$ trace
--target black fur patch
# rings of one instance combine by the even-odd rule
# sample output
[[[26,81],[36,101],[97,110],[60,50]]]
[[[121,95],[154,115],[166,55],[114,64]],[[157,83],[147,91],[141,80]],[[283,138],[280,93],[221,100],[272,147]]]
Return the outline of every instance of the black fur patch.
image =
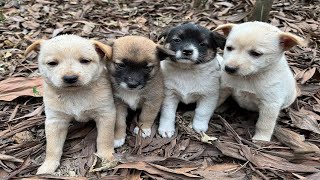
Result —
[[[187,48],[191,45],[197,49],[198,53],[198,59],[193,63],[198,64],[205,63],[211,60],[216,56],[217,48],[223,49],[225,45],[226,39],[221,35],[215,32],[211,32],[211,31],[199,25],[191,23],[186,23],[173,28],[168,29],[168,30],[159,36],[165,38],[165,44],[170,43],[170,50],[175,52],[179,51],[183,52],[181,59],[190,59],[193,52],[188,53],[188,49]],[[172,58],[173,61],[179,61],[176,59]]]

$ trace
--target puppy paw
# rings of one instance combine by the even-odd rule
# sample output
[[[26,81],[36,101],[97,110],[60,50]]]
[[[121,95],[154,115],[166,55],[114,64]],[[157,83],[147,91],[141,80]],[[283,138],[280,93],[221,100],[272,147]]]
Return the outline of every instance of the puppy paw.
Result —
[[[192,127],[197,133],[206,132],[208,129],[208,123],[202,121],[198,121],[194,120],[192,126]]]
[[[51,174],[55,172],[55,171],[58,167],[60,163],[58,162],[60,161],[45,161],[38,169],[36,174]]]
[[[168,128],[164,128],[163,130],[163,128],[159,128],[158,131],[161,136],[161,137],[166,138],[171,138],[175,133],[175,129],[174,128],[172,129]]]
[[[125,138],[120,138],[122,139],[118,139],[114,140],[114,148],[117,148],[122,146],[125,142]]]
[[[151,135],[151,128],[145,128],[147,129],[142,129],[142,137],[144,138],[152,136]],[[134,132],[137,136],[139,132],[139,127],[135,127],[134,130]]]
[[[258,141],[265,141],[269,142],[271,140],[271,136],[266,136],[261,134],[257,134],[257,132],[253,137],[253,139],[252,137],[253,142]]]

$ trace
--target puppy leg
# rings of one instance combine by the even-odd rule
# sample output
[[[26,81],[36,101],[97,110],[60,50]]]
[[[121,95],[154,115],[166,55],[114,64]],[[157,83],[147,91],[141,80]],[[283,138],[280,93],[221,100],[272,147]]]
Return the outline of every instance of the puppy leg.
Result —
[[[114,151],[114,141],[112,137],[114,137],[114,133],[116,114],[115,109],[113,112],[106,113],[102,114],[97,117],[96,118],[97,133],[97,154],[105,161],[113,161],[114,159],[113,155]]]
[[[56,118],[49,118],[51,119],[46,119],[45,124],[46,142],[47,140],[46,149],[46,155],[44,163],[38,168],[37,173],[38,174],[52,174],[56,170],[59,165],[63,150],[63,146],[67,135],[69,124],[71,120],[60,119]]]
[[[253,140],[259,140],[266,141],[270,141],[273,133],[280,110],[280,108],[279,104],[269,103],[268,104],[266,103],[259,107],[259,116],[258,120],[256,124],[255,135],[253,136]]]
[[[222,103],[224,103],[227,98],[232,94],[232,92],[230,88],[221,88],[219,91],[219,99],[217,105],[218,108]]]
[[[176,96],[172,95],[167,95],[164,100],[162,107],[161,115],[160,120],[158,131],[161,136],[163,137],[167,137],[169,138],[173,136],[175,132],[175,125],[176,111],[179,103],[179,99]]]
[[[204,132],[206,132],[208,128],[208,124],[211,117],[216,107],[218,99],[218,96],[216,95],[212,95],[210,96],[202,97],[202,98],[198,100],[196,109],[195,111],[195,115],[193,120],[193,124],[192,126],[195,131],[199,133]]]
[[[160,110],[162,102],[161,100],[156,101],[154,100],[150,101],[147,101],[143,104],[141,113],[139,117],[139,122],[138,122],[143,132],[142,133],[142,137],[149,137],[151,134],[151,129],[155,119],[157,117],[158,113]],[[135,127],[134,132],[136,134],[140,133],[139,132],[139,127]]]
[[[120,147],[125,143],[126,133],[126,124],[127,110],[127,106],[123,103],[120,103],[116,104],[117,117],[115,125],[115,130],[114,147],[116,148]]]

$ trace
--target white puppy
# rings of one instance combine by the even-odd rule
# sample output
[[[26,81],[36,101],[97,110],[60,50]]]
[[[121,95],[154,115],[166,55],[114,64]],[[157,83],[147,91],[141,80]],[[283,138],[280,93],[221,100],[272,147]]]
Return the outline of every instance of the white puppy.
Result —
[[[219,61],[222,61],[222,57],[216,54],[217,49],[218,47],[223,48],[226,39],[218,34],[212,32],[205,28],[194,24],[188,23],[173,28],[166,32],[166,45],[177,54],[169,60],[162,61],[161,64],[162,71],[165,79],[165,97],[162,108],[159,127],[158,131],[162,137],[171,137],[175,132],[175,123],[176,111],[179,101],[187,104],[196,102],[197,106],[195,110],[195,114],[192,126],[195,131],[199,133],[207,131],[209,121],[216,107],[219,98],[220,76],[220,65]]]
[[[215,30],[222,30],[226,36],[228,35],[224,52],[222,67],[223,71],[221,79],[221,86],[222,88],[219,102],[222,103],[227,97],[231,95],[241,107],[250,110],[259,112],[259,118],[256,124],[256,130],[252,140],[257,140],[270,141],[280,110],[291,105],[295,99],[297,94],[295,80],[286,60],[284,51],[296,45],[304,45],[305,43],[302,39],[292,34],[280,31],[278,28],[263,22],[248,22],[239,25],[229,24],[218,26]]]

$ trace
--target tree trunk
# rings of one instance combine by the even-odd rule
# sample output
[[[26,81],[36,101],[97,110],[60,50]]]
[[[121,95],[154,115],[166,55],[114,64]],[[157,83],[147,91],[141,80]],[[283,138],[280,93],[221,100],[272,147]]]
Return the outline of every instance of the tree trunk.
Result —
[[[256,0],[256,2],[250,18],[248,19],[251,21],[259,21],[266,22],[268,21],[269,13],[271,9],[273,2],[273,0]]]

